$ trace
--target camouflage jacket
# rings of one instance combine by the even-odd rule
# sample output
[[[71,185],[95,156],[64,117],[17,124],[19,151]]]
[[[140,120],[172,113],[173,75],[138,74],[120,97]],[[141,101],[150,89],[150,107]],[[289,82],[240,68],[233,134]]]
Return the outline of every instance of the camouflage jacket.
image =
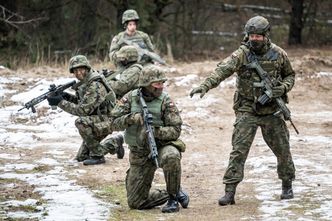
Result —
[[[180,135],[181,131],[182,120],[178,110],[174,103],[167,94],[162,101],[160,113],[161,119],[163,126],[154,129],[154,133],[157,145],[162,145],[170,141],[174,141],[178,139]],[[112,111],[111,115],[114,119],[112,126],[113,126],[113,130],[124,130],[131,126],[127,123],[127,119],[133,114],[132,110],[132,106],[134,102],[140,102],[132,99],[139,98],[134,94],[137,94],[137,90],[133,90],[128,93],[120,100]],[[147,105],[149,108],[149,103],[153,100],[150,98],[144,97]],[[142,129],[136,130],[145,132],[144,125],[137,125]],[[137,136],[141,136],[138,133]],[[157,97],[153,99],[158,99]]]
[[[259,83],[261,80],[259,76],[255,71],[246,69],[246,66],[249,62],[251,52],[247,45],[242,45],[228,57],[218,64],[216,69],[205,80],[200,86],[203,87],[207,90],[217,87],[221,82],[235,73],[237,73],[236,86],[236,91],[234,95],[234,104],[233,108],[236,112],[241,111],[254,113],[262,115],[274,113],[277,108],[277,104],[273,100],[265,105],[263,106],[257,106],[257,98],[263,93],[261,88],[254,87],[255,83]],[[292,67],[285,51],[274,44],[270,43],[264,53],[256,56],[261,66],[269,75],[271,77],[277,80],[279,84],[284,85],[286,89],[286,93],[292,89],[295,81],[295,73]],[[287,101],[286,94],[283,98]]]
[[[76,86],[76,96],[72,95],[67,97],[58,104],[59,107],[65,111],[73,115],[80,116],[88,116],[100,114],[107,114],[109,108],[109,104],[115,101],[114,92],[109,88],[107,88],[101,79],[101,76],[95,71],[91,70],[85,77],[84,80],[79,82]]]
[[[139,64],[134,63],[128,66],[129,67],[124,67],[124,69],[118,70],[114,73],[114,75],[107,79],[108,82],[114,91],[116,95],[117,99],[118,99],[122,98],[125,94],[134,89],[138,88],[139,75],[140,75],[142,68],[143,67]]]
[[[120,40],[123,39],[123,38],[130,41],[138,44],[141,48],[146,49],[153,52],[154,51],[154,47],[150,39],[149,35],[141,31],[139,31],[137,30],[135,34],[131,36],[127,35],[125,31],[121,32],[112,39],[110,48],[109,53],[110,60],[115,64],[116,64],[115,53],[116,52],[122,47],[126,45],[125,43]]]

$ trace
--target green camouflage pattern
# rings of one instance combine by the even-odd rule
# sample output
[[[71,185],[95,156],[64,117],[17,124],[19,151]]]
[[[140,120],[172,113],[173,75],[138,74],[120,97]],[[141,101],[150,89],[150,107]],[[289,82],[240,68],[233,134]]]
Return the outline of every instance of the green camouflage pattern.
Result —
[[[137,30],[134,35],[129,36],[125,31],[121,32],[112,39],[109,52],[109,56],[111,61],[116,65],[118,65],[117,59],[115,53],[116,52],[118,51],[123,47],[128,45],[121,39],[125,39],[131,42],[133,42],[137,44],[140,48],[145,49],[152,52],[154,51],[154,47],[150,39],[149,35],[141,31]],[[151,59],[147,58],[141,58],[140,63],[144,64],[151,63]]]
[[[245,32],[248,34],[256,34],[265,35],[270,29],[270,25],[267,19],[261,16],[256,16],[248,20],[245,26]]]
[[[141,73],[141,75],[139,79],[139,87],[146,87],[150,85],[151,83],[163,81],[164,82],[167,80],[165,71],[166,70],[161,67],[156,65],[148,65],[144,67]]]
[[[72,73],[73,73],[73,69],[75,68],[82,67],[87,67],[89,71],[91,68],[91,66],[88,60],[85,56],[81,55],[75,55],[77,56],[72,57],[69,62],[69,72]]]
[[[123,46],[119,51],[118,50],[115,54],[117,61],[118,62],[124,61],[129,62],[137,62],[138,60],[139,55],[137,50],[136,47],[129,45],[125,45],[127,46]]]
[[[151,186],[156,169],[157,169],[154,163],[149,157],[150,152],[148,146],[129,146],[130,152],[130,168],[127,173],[126,181],[127,197],[129,207],[136,209],[147,209],[162,204],[167,201],[169,194],[174,195],[179,192],[181,179],[181,155],[178,148],[170,144],[170,141],[175,141],[180,137],[182,121],[176,106],[168,96],[164,96],[161,107],[161,117],[164,126],[154,128],[154,134],[158,150],[158,157],[159,165],[163,170],[166,182],[166,190],[151,190]],[[112,130],[124,130],[129,127],[128,120],[133,113],[131,112],[132,98],[138,96],[133,96],[134,90],[128,93],[120,100],[111,113],[114,118],[112,126]],[[144,125],[137,125],[137,137],[146,136]],[[148,97],[144,97],[148,107],[150,102],[154,98]]]
[[[131,90],[138,88],[139,78],[141,71],[143,67],[139,64],[135,63],[134,64],[130,64],[126,66],[122,69],[121,70],[117,70],[115,74],[109,78],[107,78],[107,80],[116,95],[117,99],[121,98],[127,93]]]
[[[252,70],[246,68],[250,54],[250,50],[246,44],[242,46],[218,64],[214,72],[209,75],[199,87],[207,91],[218,86],[222,81],[236,73],[237,73],[236,86],[236,91],[234,95],[234,103],[233,107],[236,117],[232,139],[232,144],[233,148],[230,156],[229,165],[224,176],[223,182],[226,184],[226,191],[235,191],[236,185],[243,180],[243,167],[248,155],[249,150],[252,143],[258,127],[260,127],[265,141],[269,147],[277,157],[278,165],[278,175],[281,180],[293,180],[295,177],[295,170],[290,150],[289,137],[289,133],[284,120],[279,116],[272,115],[278,110],[275,101],[269,102],[263,106],[258,105],[257,99],[262,93],[261,88],[257,86],[261,81],[259,75]],[[279,47],[269,42],[256,56],[259,63],[269,76],[280,84],[284,86],[287,94],[292,88],[295,81],[295,73],[285,51]],[[282,97],[287,101],[287,96]]]
[[[115,145],[113,149],[109,148],[106,151],[99,142],[107,136],[107,135],[112,133],[110,123],[112,119],[109,116],[110,103],[105,100],[110,93],[100,79],[94,77],[98,74],[92,70],[89,71],[83,81],[79,82],[78,87],[76,87],[76,96],[71,95],[67,99],[60,102],[58,106],[65,111],[71,114],[80,117],[75,122],[75,126],[77,127],[82,138],[83,142],[77,155],[77,159],[86,159],[87,155],[91,157],[100,157],[108,153],[114,154],[118,147]],[[94,80],[88,80],[90,79],[96,79]]]
[[[263,138],[266,143],[275,155],[277,158],[277,171],[279,179],[287,181],[288,180],[295,180],[295,169],[290,150],[289,137],[289,132],[283,117],[271,115],[259,116],[245,112],[240,112],[236,114],[236,120],[234,124],[234,129],[232,139],[232,144],[233,148],[231,152],[228,166],[223,179],[223,184],[237,184],[243,180],[244,174],[244,167],[247,157],[258,127],[260,127],[262,132]]]
[[[135,10],[131,9],[130,9],[128,10],[127,10],[123,13],[122,18],[122,24],[124,24],[129,21],[133,21],[137,20],[137,21],[139,20],[139,16],[137,12]]]
[[[260,83],[261,80],[258,74],[251,70],[244,68],[247,63],[248,65],[248,59],[246,53],[249,53],[249,49],[246,45],[242,45],[239,49],[234,52],[228,57],[218,64],[216,70],[199,86],[204,88],[207,91],[218,86],[222,81],[236,73],[237,73],[236,86],[236,91],[234,95],[234,103],[233,107],[236,112],[241,111],[255,113],[260,115],[271,114],[277,111],[277,106],[275,102],[271,102],[264,106],[258,106],[256,103],[256,99],[262,94],[260,88],[254,87],[254,83]],[[257,55],[258,60],[263,69],[268,72],[270,76],[281,84],[285,86],[287,94],[292,88],[295,81],[295,73],[292,67],[285,51],[276,45],[271,43],[267,49],[267,53],[261,55]]]

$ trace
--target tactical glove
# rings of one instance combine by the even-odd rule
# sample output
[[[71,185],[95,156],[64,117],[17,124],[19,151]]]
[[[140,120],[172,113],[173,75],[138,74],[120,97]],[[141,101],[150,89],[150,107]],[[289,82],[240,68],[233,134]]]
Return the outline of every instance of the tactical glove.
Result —
[[[141,113],[133,113],[126,119],[126,123],[130,125],[143,125],[143,122],[144,124],[143,118]]]
[[[207,90],[205,87],[201,86],[198,87],[195,88],[194,87],[190,93],[190,97],[193,97],[194,94],[199,93],[200,93],[200,98],[201,98],[206,94]]]
[[[56,95],[50,95],[47,99],[50,106],[56,106],[64,99],[62,95],[60,94]]]
[[[70,100],[73,95],[70,94],[66,92],[62,92],[62,94],[61,94],[64,99],[68,101]]]
[[[272,88],[272,96],[273,98],[277,98],[280,97],[284,95],[286,91],[286,89],[284,85],[279,85],[281,86],[276,86]]]

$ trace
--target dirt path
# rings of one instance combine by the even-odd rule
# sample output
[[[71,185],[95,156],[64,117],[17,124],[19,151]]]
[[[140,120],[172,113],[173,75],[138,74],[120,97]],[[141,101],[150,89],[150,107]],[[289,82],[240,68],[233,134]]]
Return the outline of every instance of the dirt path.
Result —
[[[86,217],[100,217],[96,220],[131,220],[331,220],[332,184],[332,104],[332,52],[311,51],[304,56],[294,49],[292,62],[298,74],[296,84],[290,95],[290,107],[294,122],[301,133],[297,136],[290,126],[292,152],[297,171],[294,185],[295,199],[281,202],[279,198],[281,184],[276,175],[276,159],[266,145],[258,131],[246,164],[244,181],[239,185],[236,197],[236,205],[221,207],[217,205],[217,200],[223,193],[222,177],[226,168],[231,147],[231,136],[234,117],[232,106],[232,99],[234,91],[234,78],[229,79],[210,92],[202,99],[196,97],[189,99],[188,94],[193,85],[200,83],[215,66],[217,62],[205,62],[176,65],[176,69],[169,75],[168,90],[181,111],[184,122],[182,137],[187,145],[187,151],[183,154],[182,165],[182,185],[189,193],[191,198],[190,207],[175,214],[161,214],[159,208],[147,211],[130,210],[126,204],[124,185],[125,172],[128,166],[128,151],[123,160],[117,160],[114,156],[108,155],[106,165],[86,167],[67,160],[74,156],[81,140],[72,125],[65,140],[60,128],[70,126],[53,123],[60,120],[65,121],[65,115],[46,111],[38,114],[37,123],[32,123],[29,114],[11,115],[14,109],[6,107],[15,103],[9,97],[3,97],[7,112],[1,111],[2,118],[9,117],[9,121],[2,124],[0,129],[2,133],[17,137],[19,133],[35,133],[35,139],[22,139],[18,142],[8,136],[0,144],[0,171],[1,191],[0,206],[4,212],[0,213],[0,218],[12,217],[11,212],[23,211],[41,216],[31,216],[27,219],[46,219],[50,216],[48,208],[49,201],[40,189],[41,184],[37,183],[30,184],[28,179],[19,179],[14,176],[10,177],[5,174],[14,173],[29,176],[38,174],[45,179],[49,177],[40,174],[58,175],[63,178],[56,181],[70,186],[87,187],[86,191],[92,190],[97,198],[85,198],[91,201],[98,212]],[[25,207],[9,208],[6,202],[11,198],[23,200],[30,198],[37,199],[39,205],[30,206],[31,212]],[[22,83],[32,76],[36,76],[35,71],[29,75],[23,76],[19,86],[15,84],[5,84],[2,89],[23,91],[28,86]],[[164,186],[162,171],[157,170],[154,186]],[[10,166],[18,162],[32,165],[32,169],[26,165],[19,170],[17,164],[13,170]],[[37,134],[38,129],[48,131],[52,136]],[[26,124],[32,124],[28,129],[22,127]],[[47,122],[56,129],[50,130]],[[104,208],[111,208],[109,215]],[[35,146],[31,150],[25,146]],[[65,189],[64,196],[70,191]],[[43,160],[36,166],[35,162]]]

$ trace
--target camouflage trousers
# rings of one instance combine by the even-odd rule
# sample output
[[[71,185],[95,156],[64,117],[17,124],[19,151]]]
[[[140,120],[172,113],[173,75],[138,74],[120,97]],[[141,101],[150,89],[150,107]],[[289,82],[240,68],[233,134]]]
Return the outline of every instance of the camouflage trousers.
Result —
[[[236,120],[234,124],[234,129],[232,137],[232,144],[233,148],[230,154],[229,164],[224,176],[223,181],[224,184],[235,184],[233,185],[226,185],[226,191],[235,191],[236,185],[243,180],[244,172],[244,165],[256,133],[258,127],[260,127],[262,132],[263,138],[268,146],[277,158],[277,171],[279,179],[288,181],[289,180],[294,180],[295,176],[295,169],[290,150],[289,139],[289,132],[285,122],[281,117],[272,115],[259,116],[249,113],[241,112],[236,114]]]
[[[107,145],[105,146],[100,143],[106,136],[112,133],[109,120],[106,115],[102,120],[97,114],[92,116],[88,116],[80,117],[75,121],[75,125],[78,129],[83,141],[79,150],[77,154],[76,159],[80,161],[86,159],[90,157],[101,157],[107,154],[107,153],[114,154],[117,152],[118,147],[115,138],[110,138]]]
[[[129,207],[133,209],[148,209],[165,203],[171,194],[175,196],[180,191],[181,175],[181,155],[179,151],[175,146],[167,145],[158,149],[158,162],[164,173],[166,184],[166,190],[162,190],[158,189],[150,190],[156,169],[157,169],[152,160],[148,158],[148,153],[135,152],[135,147],[130,147],[131,150],[129,155],[130,167],[127,172],[126,181],[127,199]]]

